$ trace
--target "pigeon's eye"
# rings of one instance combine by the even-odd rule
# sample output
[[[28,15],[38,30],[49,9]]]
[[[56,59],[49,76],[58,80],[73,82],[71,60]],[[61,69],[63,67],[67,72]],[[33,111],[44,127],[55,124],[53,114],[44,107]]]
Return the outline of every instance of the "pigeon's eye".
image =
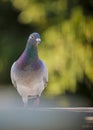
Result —
[[[33,39],[36,37],[32,36],[30,37]]]

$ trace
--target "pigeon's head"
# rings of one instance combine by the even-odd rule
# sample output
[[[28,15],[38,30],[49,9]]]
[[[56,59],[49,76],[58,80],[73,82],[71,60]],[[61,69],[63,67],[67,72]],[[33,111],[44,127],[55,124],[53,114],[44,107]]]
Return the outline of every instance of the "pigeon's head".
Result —
[[[35,33],[30,34],[29,39],[28,37],[28,41],[31,45],[36,46],[41,42],[40,35],[39,34],[35,32]]]

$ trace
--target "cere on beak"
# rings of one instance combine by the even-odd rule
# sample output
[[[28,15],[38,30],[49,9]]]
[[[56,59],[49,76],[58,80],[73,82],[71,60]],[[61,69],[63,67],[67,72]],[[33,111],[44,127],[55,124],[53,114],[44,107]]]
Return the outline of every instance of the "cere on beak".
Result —
[[[39,38],[36,39],[37,44],[39,44],[41,41],[41,39]]]

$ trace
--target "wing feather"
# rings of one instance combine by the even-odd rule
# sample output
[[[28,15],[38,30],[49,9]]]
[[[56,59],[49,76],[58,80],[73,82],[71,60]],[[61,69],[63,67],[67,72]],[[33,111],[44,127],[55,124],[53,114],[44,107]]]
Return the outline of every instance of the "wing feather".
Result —
[[[12,83],[16,89],[17,85],[16,87],[15,75],[14,71],[15,67],[15,62],[14,62],[11,68],[10,74]]]

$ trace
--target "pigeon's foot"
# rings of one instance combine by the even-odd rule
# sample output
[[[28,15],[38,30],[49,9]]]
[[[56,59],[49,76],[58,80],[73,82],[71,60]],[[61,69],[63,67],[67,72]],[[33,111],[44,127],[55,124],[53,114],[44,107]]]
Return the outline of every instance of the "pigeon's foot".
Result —
[[[36,98],[33,104],[33,107],[38,107],[40,103],[40,99],[38,98]]]
[[[28,107],[27,103],[24,103],[24,109],[27,109]]]

